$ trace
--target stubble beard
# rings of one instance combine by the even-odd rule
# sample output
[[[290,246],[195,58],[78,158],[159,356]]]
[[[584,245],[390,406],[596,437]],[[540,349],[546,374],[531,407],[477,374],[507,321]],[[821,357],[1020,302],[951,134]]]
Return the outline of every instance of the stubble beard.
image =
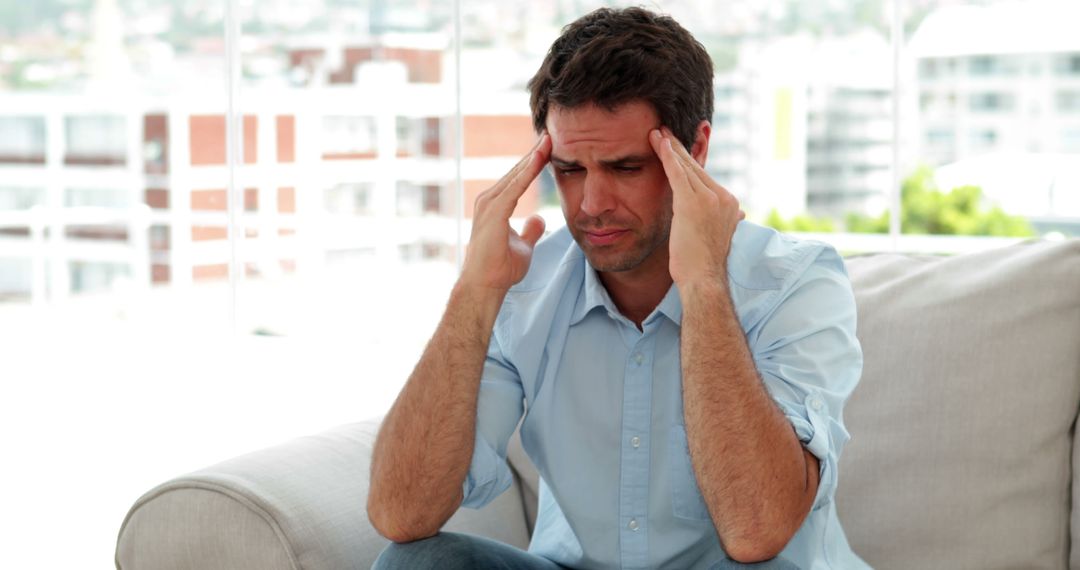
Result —
[[[666,244],[670,235],[671,217],[669,214],[658,219],[656,224],[639,229],[633,228],[629,229],[635,241],[630,248],[618,256],[603,255],[605,246],[596,247],[588,244],[583,235],[586,230],[593,227],[606,227],[602,220],[597,220],[593,223],[586,222],[570,225],[572,235],[584,253],[590,265],[598,272],[621,272],[631,270],[639,266],[652,256],[655,251]]]

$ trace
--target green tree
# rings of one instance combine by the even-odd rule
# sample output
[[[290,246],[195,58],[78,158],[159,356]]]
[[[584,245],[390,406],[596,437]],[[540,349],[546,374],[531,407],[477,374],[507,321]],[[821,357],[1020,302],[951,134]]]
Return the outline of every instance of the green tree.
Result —
[[[1019,237],[1035,236],[1035,231],[1023,217],[1008,215],[998,207],[984,209],[982,191],[980,187],[970,185],[957,187],[947,192],[940,191],[934,183],[932,168],[920,167],[903,181],[901,192],[901,232],[907,234],[959,235],[973,235]],[[875,217],[852,213],[846,216],[847,231],[858,233],[887,233],[889,229],[889,215],[887,211]]]
[[[783,232],[835,232],[835,227],[833,221],[826,218],[817,218],[807,215],[796,215],[790,220],[784,220],[776,209],[772,209],[763,224]]]

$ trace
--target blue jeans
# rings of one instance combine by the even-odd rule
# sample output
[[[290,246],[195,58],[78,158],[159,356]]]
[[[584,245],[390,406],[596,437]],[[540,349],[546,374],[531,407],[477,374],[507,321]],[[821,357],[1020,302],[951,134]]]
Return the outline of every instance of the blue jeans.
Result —
[[[560,570],[565,568],[545,558],[490,539],[472,535],[448,532],[441,532],[433,537],[405,544],[392,543],[379,555],[371,570],[397,570],[452,569],[469,570],[477,569],[492,570]],[[710,570],[798,570],[797,566],[783,559],[778,558],[754,564],[744,564],[729,560],[718,563]]]

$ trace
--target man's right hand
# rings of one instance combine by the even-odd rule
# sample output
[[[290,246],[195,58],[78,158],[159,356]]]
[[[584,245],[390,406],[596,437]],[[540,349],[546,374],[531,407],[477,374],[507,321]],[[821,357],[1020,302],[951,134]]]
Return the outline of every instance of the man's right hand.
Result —
[[[474,286],[504,292],[525,277],[530,264],[533,248],[544,232],[544,220],[537,215],[529,216],[520,234],[510,227],[509,221],[520,198],[549,160],[551,148],[550,135],[543,133],[533,149],[510,171],[492,187],[479,194],[475,202],[472,230],[466,256],[458,283],[463,286]]]
[[[551,141],[544,133],[531,152],[494,186],[479,195],[475,204],[472,235],[463,269],[441,321],[410,378],[382,424],[372,453],[372,472],[367,509],[372,524],[384,536],[396,542],[407,542],[433,536],[460,506],[463,498],[463,482],[468,475],[475,439],[479,388],[493,327],[505,293],[527,273],[535,244],[543,234],[544,222],[537,216],[530,217],[519,235],[508,223],[519,199],[550,158]]]

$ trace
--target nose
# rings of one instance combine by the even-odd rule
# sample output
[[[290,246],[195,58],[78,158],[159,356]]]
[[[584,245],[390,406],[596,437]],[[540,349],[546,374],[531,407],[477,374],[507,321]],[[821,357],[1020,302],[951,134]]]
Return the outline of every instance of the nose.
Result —
[[[595,217],[615,209],[615,203],[612,186],[603,176],[595,173],[590,173],[585,177],[584,184],[581,211],[587,215]]]

